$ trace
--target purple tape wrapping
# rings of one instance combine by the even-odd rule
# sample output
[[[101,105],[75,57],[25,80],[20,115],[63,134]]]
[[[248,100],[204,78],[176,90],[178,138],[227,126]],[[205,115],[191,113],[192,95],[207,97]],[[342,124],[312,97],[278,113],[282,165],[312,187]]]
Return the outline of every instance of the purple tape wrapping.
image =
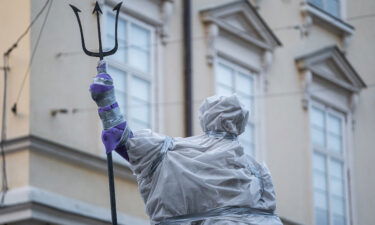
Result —
[[[106,85],[98,83],[94,83],[90,85],[90,92],[97,93],[101,93],[112,89],[115,87],[112,85]],[[107,74],[99,74],[95,77],[105,80],[109,80],[107,81],[113,82],[111,76]]]
[[[102,130],[102,141],[105,147],[107,153],[111,152],[114,150],[124,158],[127,160],[129,160],[125,144],[119,144],[119,143],[127,125],[126,121],[118,125],[109,129]],[[110,90],[114,89],[113,81],[110,75],[106,73],[106,65],[104,61],[100,61],[98,67],[97,66],[98,74],[94,79],[94,83],[90,85],[90,92],[99,96]],[[109,105],[97,108],[99,113],[111,110],[112,109],[120,107],[117,102],[116,102]],[[130,132],[129,138],[133,137],[133,134]]]
[[[124,158],[127,160],[129,160],[126,147],[124,143],[124,145],[119,145],[120,140],[127,125],[127,124],[128,123],[124,122],[112,128],[105,130],[102,131],[102,141],[105,147],[106,151],[106,153],[108,153],[114,150]],[[129,136],[132,137],[132,134]]]

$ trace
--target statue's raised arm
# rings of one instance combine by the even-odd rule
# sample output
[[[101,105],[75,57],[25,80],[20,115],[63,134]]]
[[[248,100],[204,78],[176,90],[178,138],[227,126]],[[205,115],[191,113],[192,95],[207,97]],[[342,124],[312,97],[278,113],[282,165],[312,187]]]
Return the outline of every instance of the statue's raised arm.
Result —
[[[90,88],[93,98],[99,107],[99,113],[104,129],[102,137],[107,151],[115,150],[128,160],[134,173],[137,177],[140,192],[146,205],[146,211],[150,218],[152,225],[189,225],[193,224],[212,225],[282,225],[281,221],[275,213],[276,205],[275,194],[269,170],[263,165],[259,164],[255,159],[245,153],[243,148],[238,140],[238,136],[244,132],[249,114],[235,95],[229,97],[215,96],[207,98],[200,107],[200,122],[203,130],[203,134],[186,138],[172,137],[155,133],[148,129],[140,130],[132,132],[121,114],[115,99],[113,88],[113,81],[107,73],[99,73]]]

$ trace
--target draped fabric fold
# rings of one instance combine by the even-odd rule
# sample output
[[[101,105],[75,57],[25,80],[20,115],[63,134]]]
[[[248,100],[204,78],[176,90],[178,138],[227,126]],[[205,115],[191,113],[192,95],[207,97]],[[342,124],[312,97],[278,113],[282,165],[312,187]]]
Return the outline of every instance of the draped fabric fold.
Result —
[[[151,220],[151,224],[171,224],[188,225],[192,224],[213,225],[278,225],[283,224],[275,213],[276,205],[275,194],[269,170],[250,156],[246,155],[237,138],[244,130],[248,114],[235,96],[229,97],[212,97],[205,101],[201,108],[201,124],[206,134],[184,138],[177,137],[173,138],[146,130],[135,131],[133,137],[128,139],[126,145],[128,150],[129,160],[133,171],[137,177],[140,192],[146,205],[146,211]]]

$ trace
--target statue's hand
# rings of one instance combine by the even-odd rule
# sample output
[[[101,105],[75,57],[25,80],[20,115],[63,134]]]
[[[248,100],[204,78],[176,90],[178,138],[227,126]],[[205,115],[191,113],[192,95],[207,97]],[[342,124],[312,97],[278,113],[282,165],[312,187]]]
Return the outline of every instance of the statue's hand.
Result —
[[[109,153],[114,150],[124,157],[124,158],[128,159],[125,146],[127,139],[132,137],[132,133],[128,127],[126,122],[124,118],[121,113],[118,103],[116,101],[113,83],[113,81],[109,74],[106,73],[106,64],[103,60],[99,62],[97,69],[98,73],[94,79],[94,82],[90,86],[90,92],[92,98],[99,107],[98,112],[102,122],[103,126],[102,137],[102,141],[106,149],[106,153]]]

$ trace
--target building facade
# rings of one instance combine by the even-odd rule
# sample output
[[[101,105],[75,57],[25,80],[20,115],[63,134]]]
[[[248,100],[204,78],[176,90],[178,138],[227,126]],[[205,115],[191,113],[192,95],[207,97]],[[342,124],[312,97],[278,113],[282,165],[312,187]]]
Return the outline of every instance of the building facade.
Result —
[[[190,124],[194,135],[201,134],[197,110],[203,99],[214,94],[225,95],[236,94],[251,112],[245,133],[239,137],[246,153],[267,164],[272,173],[277,196],[277,212],[285,224],[328,225],[369,225],[375,223],[371,213],[375,203],[375,180],[370,172],[374,170],[375,118],[372,112],[375,107],[375,81],[373,63],[375,56],[375,45],[371,43],[375,36],[375,1],[368,0],[191,0],[191,68],[186,68],[186,50],[184,30],[184,0],[132,0],[124,2],[118,21],[118,34],[119,48],[116,54],[107,58],[109,72],[115,82],[117,100],[132,130],[147,128],[172,136],[186,136],[186,124]],[[82,50],[77,22],[69,4],[79,7],[87,47],[92,50],[98,49],[96,17],[92,13],[95,1],[9,0],[0,2],[0,23],[3,31],[0,36],[0,52],[6,52],[34,19],[44,9],[29,31],[8,56],[2,55],[6,63],[1,72],[7,71],[6,83],[1,79],[1,97],[6,99],[3,147],[6,165],[2,170],[2,199],[0,210],[0,224],[110,224],[109,198],[105,155],[100,138],[101,126],[94,103],[87,89],[96,73],[97,59],[86,56]],[[126,160],[114,155],[119,224],[149,224],[135,179]],[[103,13],[101,19],[102,37],[105,49],[113,48],[114,42],[114,7],[118,1],[100,0]],[[191,100],[186,99],[186,70],[192,71]],[[193,115],[185,114],[187,105],[192,106]]]

